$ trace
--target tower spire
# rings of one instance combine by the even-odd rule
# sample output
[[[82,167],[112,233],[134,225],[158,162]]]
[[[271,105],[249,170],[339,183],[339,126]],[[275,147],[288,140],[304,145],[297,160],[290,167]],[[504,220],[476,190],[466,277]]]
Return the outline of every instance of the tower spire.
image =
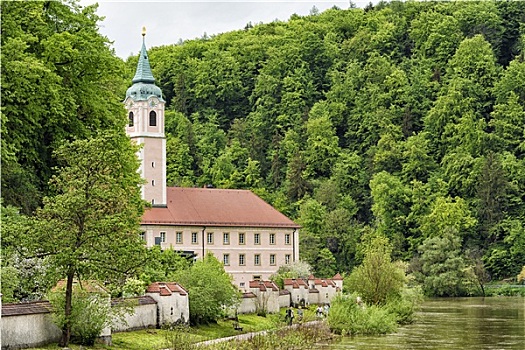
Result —
[[[151,96],[155,96],[162,100],[162,94],[160,88],[155,85],[155,79],[152,73],[149,61],[145,42],[146,28],[142,27],[142,33],[143,41],[137,65],[136,72],[132,80],[133,85],[126,91],[126,96],[132,97],[135,101],[140,100],[144,100]]]
[[[154,83],[155,81],[151,69],[146,48],[145,41],[146,29],[144,26],[142,29],[142,35],[143,39],[142,46],[139,58],[135,75],[131,83]]]

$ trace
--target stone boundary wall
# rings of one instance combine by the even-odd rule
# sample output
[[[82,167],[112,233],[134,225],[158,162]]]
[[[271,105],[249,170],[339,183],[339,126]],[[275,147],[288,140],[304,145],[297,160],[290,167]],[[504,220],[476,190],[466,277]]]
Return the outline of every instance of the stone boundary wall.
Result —
[[[124,322],[118,321],[114,322],[111,328],[113,332],[119,332],[150,328],[156,328],[157,324],[157,304],[149,295],[136,298],[131,298],[124,300],[127,302],[131,302],[135,304],[133,314],[127,312],[124,316]],[[113,301],[114,305],[120,302],[118,301]]]
[[[51,316],[51,304],[47,301],[34,302],[3,304],[1,312],[2,316],[0,320],[1,334],[0,342],[2,350],[6,350],[21,349],[40,346],[60,341],[61,331],[53,322]],[[127,299],[135,304],[134,309],[134,314],[126,314],[124,318],[126,322],[119,322],[113,325],[112,329],[104,329],[100,337],[107,338],[111,338],[111,332],[127,331],[148,328],[153,328],[157,326],[157,304],[150,296],[144,296],[140,297]],[[114,300],[114,304],[119,302]]]
[[[238,307],[237,309],[237,313],[242,314],[256,313],[257,303],[257,296],[256,296],[252,293],[244,293],[242,297],[241,302]]]
[[[3,350],[19,349],[44,345],[53,342],[59,341],[61,334],[61,330],[52,322],[49,302],[45,301],[32,302],[19,304],[2,304],[1,331],[1,346]]]

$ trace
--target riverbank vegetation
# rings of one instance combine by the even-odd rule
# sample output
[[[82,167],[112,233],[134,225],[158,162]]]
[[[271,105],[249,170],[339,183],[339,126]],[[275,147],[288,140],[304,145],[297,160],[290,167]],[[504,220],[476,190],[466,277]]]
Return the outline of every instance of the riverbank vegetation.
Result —
[[[392,332],[396,329],[398,324],[411,323],[414,319],[414,315],[423,299],[423,295],[420,287],[413,284],[410,278],[406,273],[406,265],[400,261],[392,261],[392,247],[387,238],[383,236],[373,236],[368,238],[368,242],[362,250],[364,256],[362,264],[356,267],[353,271],[345,280],[345,293],[339,295],[332,301],[329,315],[327,319],[329,327],[335,332],[343,335],[372,334],[383,334]]]
[[[238,335],[244,333],[264,331],[276,331],[283,328],[286,325],[284,317],[284,310],[278,314],[272,314],[265,317],[259,316],[255,314],[244,314],[238,315],[238,323],[243,329],[242,333],[232,327],[234,321],[226,318],[220,319],[215,322],[190,327],[184,326],[167,327],[162,329],[147,329],[135,331],[115,333],[112,334],[112,345],[108,346],[98,343],[96,343],[87,347],[74,344],[70,344],[70,348],[74,350],[81,349],[133,350],[156,349],[166,349],[173,345],[174,342],[190,347],[199,342]],[[305,310],[304,319],[304,323],[315,319],[315,307],[311,309]],[[31,350],[51,349],[55,349],[58,344],[52,344],[41,348],[34,348]],[[257,339],[262,343],[262,336]],[[328,335],[325,340],[331,339]],[[301,326],[300,331],[305,329]],[[177,350],[181,347],[175,347]]]

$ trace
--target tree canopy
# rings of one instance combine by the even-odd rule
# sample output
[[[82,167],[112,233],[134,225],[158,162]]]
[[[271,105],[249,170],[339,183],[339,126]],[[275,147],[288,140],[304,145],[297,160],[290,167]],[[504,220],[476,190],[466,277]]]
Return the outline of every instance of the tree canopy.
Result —
[[[523,201],[525,188],[520,178],[524,164],[524,120],[525,90],[523,84],[525,36],[518,26],[525,20],[525,4],[520,2],[406,2],[392,1],[362,8],[331,9],[321,13],[314,11],[308,16],[292,16],[289,20],[249,26],[245,29],[149,50],[154,73],[158,77],[171,112],[167,116],[168,134],[174,137],[171,174],[172,184],[251,189],[301,224],[301,257],[311,264],[315,273],[327,274],[334,270],[349,272],[361,259],[356,246],[365,232],[372,230],[386,236],[393,245],[393,256],[407,260],[419,255],[419,247],[426,239],[444,237],[453,230],[460,239],[460,253],[479,246],[485,264],[493,278],[516,276],[524,262],[519,240],[513,238],[519,230],[512,222],[522,220],[525,214]],[[503,258],[502,251],[512,251],[515,260]],[[336,261],[332,268],[330,253]]]
[[[107,282],[113,280],[119,280],[127,274],[133,273],[140,264],[143,256],[144,244],[139,237],[139,226],[144,207],[140,192],[141,177],[137,171],[139,164],[135,153],[136,147],[132,147],[130,139],[121,131],[120,133],[106,132],[95,138],[84,140],[77,140],[63,145],[55,153],[59,166],[58,173],[49,181],[54,195],[44,197],[44,204],[26,225],[10,226],[10,230],[2,232],[7,237],[18,237],[21,254],[36,257],[47,257],[48,273],[54,276],[54,282],[60,279],[65,279],[65,291],[63,332],[60,344],[67,347],[71,334],[72,294],[74,280],[80,281],[91,279]]]
[[[373,231],[390,239],[394,259],[412,260],[411,269],[423,273],[419,258],[425,260],[425,271],[431,271],[433,249],[464,259],[465,252],[478,251],[486,271],[495,279],[517,276],[525,263],[524,222],[525,174],[525,35],[525,3],[508,1],[444,2],[391,1],[360,8],[333,9],[304,16],[292,15],[289,20],[248,26],[240,30],[148,50],[154,74],[166,100],[167,174],[169,185],[250,189],[301,225],[300,256],[311,265],[315,273],[349,272],[362,261],[361,239]],[[21,213],[31,215],[55,189],[47,183],[58,172],[52,153],[68,140],[89,138],[104,130],[121,130],[126,120],[120,103],[135,67],[136,56],[123,63],[108,49],[108,39],[98,33],[96,6],[79,7],[75,1],[2,2],[2,204],[21,208]]]

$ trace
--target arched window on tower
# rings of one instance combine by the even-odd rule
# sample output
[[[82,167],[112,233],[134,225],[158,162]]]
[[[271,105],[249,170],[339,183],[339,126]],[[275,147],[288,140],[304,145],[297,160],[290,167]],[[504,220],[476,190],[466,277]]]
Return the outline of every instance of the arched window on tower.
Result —
[[[129,118],[128,126],[131,127],[135,126],[134,125],[134,116],[133,112],[129,112],[128,118]]]
[[[157,124],[157,118],[156,113],[155,111],[151,111],[149,115],[149,125],[152,126],[156,126]]]

